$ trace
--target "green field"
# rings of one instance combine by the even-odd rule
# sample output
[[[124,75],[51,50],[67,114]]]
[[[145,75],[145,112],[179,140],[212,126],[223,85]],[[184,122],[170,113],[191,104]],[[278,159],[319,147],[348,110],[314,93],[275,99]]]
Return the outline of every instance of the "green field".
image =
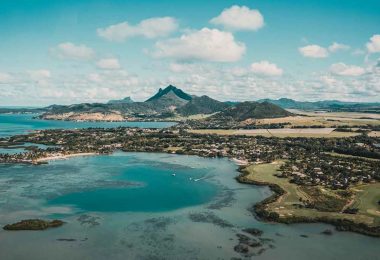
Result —
[[[360,214],[366,215],[370,217],[374,217],[375,219],[375,223],[376,225],[380,225],[380,206],[378,203],[380,200],[380,183],[376,183],[374,184],[368,184],[355,187],[356,195],[354,202],[352,206],[359,209]]]

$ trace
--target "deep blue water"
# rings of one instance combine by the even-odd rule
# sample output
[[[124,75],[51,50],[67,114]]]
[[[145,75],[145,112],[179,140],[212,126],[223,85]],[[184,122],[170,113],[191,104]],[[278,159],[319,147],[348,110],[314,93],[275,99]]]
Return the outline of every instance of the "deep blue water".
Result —
[[[68,129],[81,128],[98,127],[102,127],[109,128],[122,126],[127,127],[155,128],[163,128],[171,126],[176,123],[170,122],[80,122],[70,121],[50,120],[46,120],[34,119],[32,118],[38,115],[34,114],[0,114],[0,137],[5,137],[18,134],[23,134],[33,130],[50,129]]]
[[[217,194],[217,187],[211,183],[206,181],[193,181],[208,175],[208,170],[203,168],[195,169],[187,167],[179,167],[175,165],[148,163],[142,164],[135,161],[133,157],[127,156],[123,153],[118,153],[111,156],[105,156],[89,157],[82,160],[81,171],[87,168],[86,164],[91,164],[91,169],[107,172],[110,176],[109,181],[123,181],[133,183],[128,188],[123,187],[103,188],[95,187],[94,189],[71,193],[55,198],[49,201],[49,205],[71,205],[84,211],[113,212],[133,211],[144,212],[148,212],[167,211],[202,204],[211,200]]]

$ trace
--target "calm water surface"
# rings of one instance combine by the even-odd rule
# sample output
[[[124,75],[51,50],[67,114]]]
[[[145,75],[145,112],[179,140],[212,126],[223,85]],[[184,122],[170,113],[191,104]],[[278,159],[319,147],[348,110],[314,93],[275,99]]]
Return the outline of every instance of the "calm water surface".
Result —
[[[270,195],[269,188],[238,184],[234,179],[237,174],[235,164],[225,159],[214,159],[164,154],[134,153],[118,153],[111,155],[82,157],[53,161],[46,165],[0,165],[0,226],[27,218],[58,218],[67,222],[63,227],[42,231],[24,231],[12,232],[0,231],[0,259],[216,259],[229,259],[242,256],[234,252],[233,248],[237,243],[236,234],[246,227],[255,227],[264,230],[262,251],[251,259],[378,259],[380,240],[352,233],[336,232],[331,236],[320,235],[320,232],[332,226],[316,224],[288,225],[258,222],[247,209],[257,202]],[[308,235],[307,239],[299,235]]]
[[[83,128],[96,127],[103,127],[107,128],[123,126],[126,127],[156,128],[162,128],[171,126],[175,124],[171,122],[78,122],[70,121],[48,120],[44,120],[34,119],[32,118],[38,115],[34,114],[0,114],[0,137],[5,137],[18,134],[24,134],[30,131],[36,130],[47,129],[58,129],[56,128],[65,129]]]

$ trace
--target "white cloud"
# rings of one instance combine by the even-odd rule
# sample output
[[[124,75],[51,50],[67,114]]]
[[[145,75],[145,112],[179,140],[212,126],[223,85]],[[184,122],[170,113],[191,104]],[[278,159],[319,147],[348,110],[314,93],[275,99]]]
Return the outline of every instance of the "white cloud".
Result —
[[[224,9],[220,15],[210,20],[211,23],[217,25],[222,25],[226,28],[234,30],[257,30],[264,26],[264,18],[260,12],[260,11],[254,9],[250,9],[245,6],[239,6],[235,5],[229,8]]]
[[[96,66],[101,69],[113,70],[120,69],[121,67],[118,59],[114,58],[106,58],[104,59],[99,59],[101,60],[97,61]]]
[[[97,34],[102,37],[110,41],[122,42],[128,38],[139,36],[147,38],[155,38],[167,36],[171,33],[177,30],[178,26],[177,20],[171,17],[156,17],[143,20],[137,25],[131,25],[127,22],[117,23],[119,24],[112,25],[106,28],[101,28],[97,29]]]
[[[87,77],[89,81],[98,83],[103,81],[102,77],[97,73],[90,73]]]
[[[331,44],[328,48],[328,50],[332,53],[336,53],[334,52],[349,50],[350,48],[350,46],[343,44],[335,42]]]
[[[219,100],[256,100],[262,98],[274,98],[287,97],[299,100],[312,100],[335,99],[350,101],[377,101],[380,94],[380,67],[377,63],[371,64],[372,68],[366,69],[366,73],[359,77],[344,77],[329,73],[298,74],[284,73],[282,77],[258,77],[246,68],[232,67],[228,64],[202,63],[183,63],[179,70],[183,73],[170,73],[170,77],[165,73],[158,73],[154,76],[147,78],[122,70],[98,70],[87,73],[70,73],[62,71],[58,74],[52,74],[48,80],[48,84],[38,84],[24,74],[12,73],[12,84],[0,84],[0,103],[6,105],[33,105],[68,104],[88,102],[105,102],[110,99],[118,99],[122,97],[129,96],[136,100],[145,100],[156,92],[158,87],[170,84],[176,85],[185,91],[197,95],[208,95]],[[162,72],[168,72],[168,66],[163,66],[160,60]]]
[[[0,72],[0,84],[9,83],[12,79],[11,75],[7,73]]]
[[[41,80],[45,80],[51,77],[51,72],[49,70],[43,69],[39,69],[41,70],[33,70],[27,71],[27,72],[31,79],[37,81]]]
[[[180,73],[193,73],[198,72],[204,69],[205,69],[205,67],[198,64],[190,63],[178,63],[174,62],[169,64],[169,69],[171,72]]]
[[[328,57],[328,51],[324,48],[318,45],[306,45],[308,46],[301,47],[300,46],[299,51],[304,57],[317,58],[324,58]]]
[[[277,67],[277,65],[273,63],[269,63],[268,61],[259,61],[261,62],[251,64],[251,71],[256,74],[270,76],[280,76],[283,74],[283,70],[281,68]]]
[[[248,75],[248,69],[241,67],[233,67],[235,68],[231,68],[230,71],[231,75],[235,76],[236,77],[242,77]]]
[[[215,29],[204,28],[198,31],[187,32],[180,37],[157,42],[153,54],[154,57],[163,58],[173,58],[181,60],[202,60],[218,62],[233,62],[239,60],[245,52],[246,48],[244,43],[235,41],[234,37],[230,32],[226,32]]]
[[[95,54],[94,50],[87,46],[83,44],[77,45],[74,44],[70,42],[64,42],[66,43],[61,43],[57,46],[56,47],[51,49],[52,53],[58,57],[63,59],[84,60],[88,60],[92,58]]]
[[[17,83],[26,82],[31,82],[32,85],[34,85],[38,86],[42,88],[48,88],[51,80],[51,73],[49,70],[45,69],[41,69],[39,70],[31,70],[27,71],[27,75],[29,76],[29,79],[22,79],[22,77],[21,76],[18,80],[19,82]]]
[[[360,76],[364,74],[365,74],[365,69],[361,67],[353,65],[347,65],[343,63],[335,63],[337,64],[333,64],[330,66],[330,70],[333,74],[341,76]]]
[[[368,52],[373,53],[375,53],[380,52],[380,34],[376,34],[378,35],[373,35],[370,39],[370,40],[366,45]]]
[[[364,50],[360,49],[356,49],[354,50],[353,50],[351,54],[355,56],[359,56],[367,54],[366,53]]]

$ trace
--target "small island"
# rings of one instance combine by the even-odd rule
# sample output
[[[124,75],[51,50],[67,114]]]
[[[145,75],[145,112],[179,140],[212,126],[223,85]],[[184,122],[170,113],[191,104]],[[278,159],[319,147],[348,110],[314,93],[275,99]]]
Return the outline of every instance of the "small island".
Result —
[[[28,220],[23,220],[19,222],[11,224],[8,224],[3,227],[4,230],[12,231],[29,230],[45,230],[49,228],[54,228],[62,226],[64,222],[60,220],[56,220],[48,221],[50,220],[32,219],[26,219]]]

